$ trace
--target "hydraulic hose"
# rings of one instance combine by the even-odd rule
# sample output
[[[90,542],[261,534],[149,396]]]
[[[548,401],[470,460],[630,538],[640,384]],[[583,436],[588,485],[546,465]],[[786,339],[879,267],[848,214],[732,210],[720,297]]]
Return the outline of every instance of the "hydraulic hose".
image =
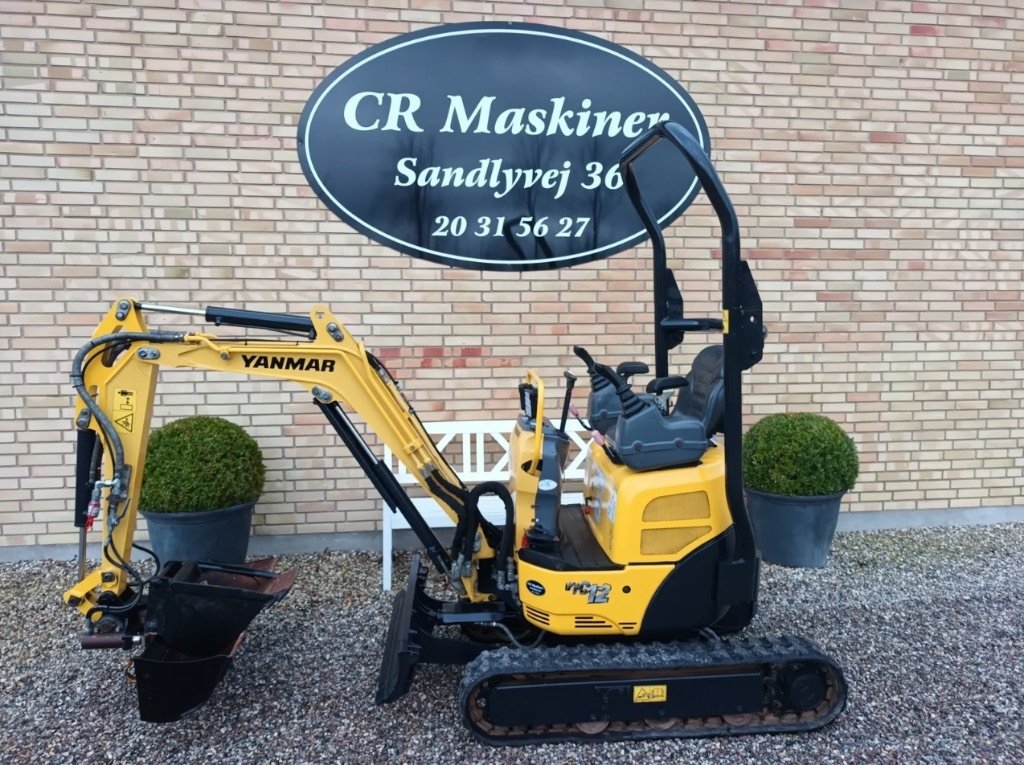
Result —
[[[493,494],[503,501],[506,513],[506,518],[496,553],[496,570],[503,570],[512,552],[515,530],[514,503],[510,492],[504,484],[494,481],[490,481],[477,485],[470,493],[470,503],[477,518],[480,523],[485,522],[478,508],[478,499],[485,494]]]
[[[150,342],[158,343],[179,342],[186,336],[183,332],[129,332],[104,335],[93,339],[79,349],[72,362],[71,382],[90,415],[95,419],[110,449],[112,461],[112,483],[108,499],[108,512],[111,516],[111,522],[108,526],[108,536],[103,545],[103,556],[111,564],[127,573],[136,583],[137,589],[131,602],[122,605],[102,604],[91,610],[106,614],[127,613],[135,607],[141,598],[145,580],[120,554],[112,544],[112,528],[117,519],[116,508],[124,501],[127,488],[125,479],[124,450],[123,444],[112,422],[89,392],[84,380],[84,369],[91,354],[98,348],[117,343]]]
[[[115,480],[120,480],[124,465],[124,448],[113,424],[106,414],[89,393],[84,381],[84,367],[86,359],[95,349],[118,342],[178,342],[185,338],[185,333],[155,332],[114,333],[95,338],[80,348],[72,361],[71,382],[89,412],[97,422],[111,448],[114,469],[113,476]]]

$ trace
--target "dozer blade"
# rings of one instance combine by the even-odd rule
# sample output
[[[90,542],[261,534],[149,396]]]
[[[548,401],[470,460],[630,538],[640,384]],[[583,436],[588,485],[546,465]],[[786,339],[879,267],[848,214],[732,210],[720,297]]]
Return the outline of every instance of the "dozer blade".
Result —
[[[393,603],[392,616],[386,638],[379,676],[376,703],[381,704],[392,702],[406,693],[410,686],[416,665],[420,658],[422,648],[419,642],[421,631],[425,631],[425,636],[429,636],[435,623],[427,614],[417,610],[417,599],[428,597],[423,592],[427,571],[422,567],[419,556],[413,556],[406,588],[397,594]]]
[[[188,561],[168,563],[150,583],[145,622],[147,648],[134,662],[141,720],[151,722],[169,722],[179,720],[205,703],[222,677],[242,642],[244,630],[263,608],[283,598],[294,584],[295,570],[277,574],[270,570],[277,559],[269,558],[245,566]]]
[[[376,698],[376,704],[389,703],[404,695],[409,689],[417,663],[467,664],[490,646],[464,639],[432,635],[438,624],[463,625],[477,623],[492,623],[502,618],[502,612],[489,604],[478,606],[447,603],[432,597],[424,591],[427,573],[418,556],[413,556],[406,588],[395,597],[392,616],[385,642]]]

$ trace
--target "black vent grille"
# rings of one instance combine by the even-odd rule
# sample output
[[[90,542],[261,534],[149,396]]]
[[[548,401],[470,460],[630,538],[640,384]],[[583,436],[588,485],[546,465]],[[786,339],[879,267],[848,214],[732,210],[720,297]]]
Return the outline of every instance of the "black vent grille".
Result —
[[[526,614],[532,621],[546,625],[550,624],[550,616],[548,613],[526,605],[525,610]]]

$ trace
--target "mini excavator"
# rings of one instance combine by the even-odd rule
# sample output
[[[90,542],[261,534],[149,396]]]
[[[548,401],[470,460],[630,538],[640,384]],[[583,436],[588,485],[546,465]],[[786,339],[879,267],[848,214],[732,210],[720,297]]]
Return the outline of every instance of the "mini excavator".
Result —
[[[459,699],[463,719],[476,736],[491,744],[723,735],[812,730],[831,722],[846,705],[846,684],[839,665],[801,637],[744,638],[735,634],[751,623],[757,602],[760,558],[744,502],[741,474],[741,373],[761,360],[764,338],[761,301],[751,272],[741,257],[737,217],[726,191],[700,145],[679,125],[664,122],[634,141],[620,160],[628,194],[653,243],[655,376],[642,393],[634,392],[628,378],[649,369],[643,362],[627,362],[614,369],[576,348],[591,385],[585,416],[569,403],[575,378],[569,371],[558,425],[548,420],[544,381],[531,371],[519,387],[521,413],[510,439],[510,481],[467,487],[450,467],[387,369],[324,305],[303,316],[226,308],[182,309],[118,299],[73,361],[72,380],[77,393],[78,464],[75,522],[83,530],[100,519],[103,555],[96,568],[83,574],[63,598],[86,618],[82,647],[131,649],[143,720],[174,721],[205,703],[235,653],[248,625],[261,609],[285,596],[295,573],[274,573],[271,559],[243,565],[164,560],[148,578],[131,561],[135,520],[157,378],[161,368],[190,368],[288,381],[303,386],[393,511],[403,514],[453,598],[443,600],[426,593],[427,566],[414,555],[406,588],[396,595],[379,677],[377,703],[393,702],[408,690],[419,662],[465,664]],[[719,218],[722,230],[722,317],[684,318],[682,297],[666,261],[664,238],[640,191],[633,162],[661,140],[687,158]],[[420,515],[407,493],[354,427],[345,409],[355,412],[451,517],[456,527],[450,547],[442,543]],[[591,431],[582,504],[561,503],[569,415],[588,418]],[[149,330],[143,317],[148,310],[193,314],[215,325],[279,333],[277,339]],[[721,332],[721,341],[700,351],[686,375],[669,375],[668,354],[688,332]],[[503,523],[491,523],[480,513],[479,500],[490,494],[506,507]],[[128,401],[132,419],[117,416]]]

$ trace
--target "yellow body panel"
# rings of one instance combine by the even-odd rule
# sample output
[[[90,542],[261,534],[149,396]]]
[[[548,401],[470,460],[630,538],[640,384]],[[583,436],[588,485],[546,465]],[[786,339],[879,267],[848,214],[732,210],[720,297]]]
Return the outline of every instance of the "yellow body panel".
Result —
[[[535,447],[535,432],[524,430],[518,420],[509,439],[510,467],[511,478],[509,487],[515,497],[516,515],[516,547],[528,528],[533,524],[535,512],[535,500],[538,489],[539,473],[532,470],[532,463]]]
[[[555,571],[532,565],[520,559],[518,563],[520,597],[525,618],[540,629],[563,635],[632,635],[639,631],[646,610],[657,589],[672,570],[673,565],[631,566],[618,570],[590,571]]]
[[[624,567],[618,570],[555,571],[518,559],[518,591],[526,620],[545,631],[566,635],[632,635],[640,631],[646,610],[662,582],[687,555],[731,528],[732,522],[725,495],[724,446],[711,447],[697,466],[639,473],[612,462],[602,447],[592,443],[587,460],[583,510],[563,507],[561,512],[584,512],[589,529],[610,560]],[[516,498],[517,545],[533,521],[538,478],[531,474],[528,463],[535,449],[535,435],[517,424],[510,439],[512,486]]]
[[[584,493],[588,523],[600,545],[611,560],[619,564],[677,562],[694,550],[727,530],[733,524],[725,494],[724,445],[710,447],[698,466],[640,472],[613,463],[602,448],[592,444],[587,460]]]

